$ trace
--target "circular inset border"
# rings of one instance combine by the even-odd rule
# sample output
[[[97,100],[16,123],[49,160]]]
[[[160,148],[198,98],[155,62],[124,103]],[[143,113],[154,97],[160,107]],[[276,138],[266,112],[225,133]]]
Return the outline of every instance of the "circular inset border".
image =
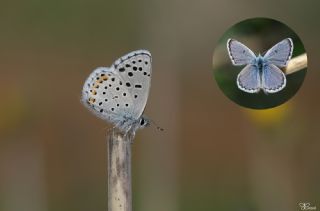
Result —
[[[286,74],[285,71],[285,67],[278,67],[285,74],[286,82],[285,86],[278,91],[272,92],[268,92],[261,88],[259,92],[255,93],[251,92],[251,93],[244,91],[239,85],[238,75],[246,65],[239,66],[235,66],[230,56],[227,48],[228,40],[232,39],[240,42],[246,46],[254,53],[257,58],[260,52],[262,58],[269,49],[285,39],[292,40],[293,48],[291,60],[296,57],[305,54],[305,49],[302,42],[296,33],[286,25],[278,21],[267,18],[253,18],[239,22],[226,31],[218,43],[214,51],[213,58],[213,67],[215,79],[219,87],[227,97],[236,103],[247,108],[260,109],[265,109],[275,107],[282,104],[292,98],[302,85],[308,68],[301,69],[290,74]],[[271,74],[267,77],[264,77],[272,83],[279,83],[277,78]],[[262,81],[262,64],[261,68],[257,70]],[[279,47],[280,50],[288,47]],[[267,59],[262,59],[262,61],[267,61]],[[245,82],[249,81],[245,77]],[[251,68],[255,71],[257,69]],[[289,51],[285,49],[284,51]]]

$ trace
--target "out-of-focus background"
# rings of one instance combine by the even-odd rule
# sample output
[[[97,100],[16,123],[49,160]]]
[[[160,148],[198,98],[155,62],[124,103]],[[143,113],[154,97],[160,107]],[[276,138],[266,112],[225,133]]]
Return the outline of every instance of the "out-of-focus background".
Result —
[[[298,203],[308,202],[320,209],[320,178],[319,92],[320,85],[319,72],[319,2],[314,0],[304,1],[251,1],[247,0],[195,1],[108,1],[16,0],[12,1],[1,1],[0,14],[0,211],[102,211],[107,209],[106,176],[106,132],[109,125],[94,116],[80,104],[80,95],[83,83],[92,70],[98,66],[109,66],[114,60],[130,51],[143,48],[151,51],[153,58],[153,69],[152,86],[146,112],[156,123],[165,128],[163,133],[152,127],[138,132],[133,148],[133,194],[134,209],[145,211],[243,210],[262,211],[285,211],[300,210]],[[300,90],[290,101],[275,109],[259,111],[245,109],[230,101],[219,89],[213,77],[212,56],[214,48],[221,35],[232,25],[244,19],[263,16],[273,18],[285,23],[295,31],[304,43],[309,58],[308,73]]]

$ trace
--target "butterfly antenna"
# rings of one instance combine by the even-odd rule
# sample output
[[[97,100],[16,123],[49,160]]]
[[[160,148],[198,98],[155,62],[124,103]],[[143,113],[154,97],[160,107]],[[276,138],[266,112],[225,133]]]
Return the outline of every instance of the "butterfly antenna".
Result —
[[[266,50],[262,52],[261,55],[262,56],[266,55],[264,54],[269,50]]]
[[[164,131],[164,129],[158,125],[152,120],[150,119],[151,122],[153,126],[155,126],[157,130],[162,131]]]

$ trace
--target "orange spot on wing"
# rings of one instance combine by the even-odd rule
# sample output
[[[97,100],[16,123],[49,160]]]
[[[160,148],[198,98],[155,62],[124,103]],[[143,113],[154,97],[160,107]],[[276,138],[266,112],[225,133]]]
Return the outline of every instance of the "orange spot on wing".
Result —
[[[93,104],[96,100],[95,98],[89,98],[88,101],[89,104]]]
[[[108,76],[105,75],[100,78],[105,81],[108,80]]]

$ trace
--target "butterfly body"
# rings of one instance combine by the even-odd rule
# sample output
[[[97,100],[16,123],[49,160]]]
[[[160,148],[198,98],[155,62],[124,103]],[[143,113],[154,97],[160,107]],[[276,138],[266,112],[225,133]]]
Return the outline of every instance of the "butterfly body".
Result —
[[[124,116],[116,117],[111,120],[113,123],[114,121],[115,127],[116,127],[120,129],[122,131],[128,132],[129,131],[135,131],[139,129],[145,128],[145,127],[149,126],[150,123],[148,118],[143,115],[137,119],[133,118],[132,115],[133,114],[125,114]]]
[[[287,38],[278,43],[268,50],[266,54],[262,56],[260,54],[257,56],[247,47],[243,44],[233,39],[229,39],[227,43],[227,47],[230,58],[234,66],[241,66],[246,65],[237,76],[237,85],[239,89],[245,92],[250,93],[258,93],[261,89],[265,94],[280,92],[286,85],[286,77],[284,73],[278,67],[286,67],[288,60],[292,57],[293,44],[291,39]]]
[[[264,64],[265,66],[265,62],[262,56],[259,54],[254,61],[254,64],[252,65],[255,65],[261,74]]]
[[[115,61],[111,67],[100,67],[95,69],[89,76],[84,85],[82,93],[82,101],[85,106],[98,117],[112,123],[116,128],[125,133],[131,132],[134,134],[136,130],[143,128],[149,125],[149,119],[143,115],[143,113],[147,100],[151,82],[151,54],[145,50],[138,50],[128,54]]]

